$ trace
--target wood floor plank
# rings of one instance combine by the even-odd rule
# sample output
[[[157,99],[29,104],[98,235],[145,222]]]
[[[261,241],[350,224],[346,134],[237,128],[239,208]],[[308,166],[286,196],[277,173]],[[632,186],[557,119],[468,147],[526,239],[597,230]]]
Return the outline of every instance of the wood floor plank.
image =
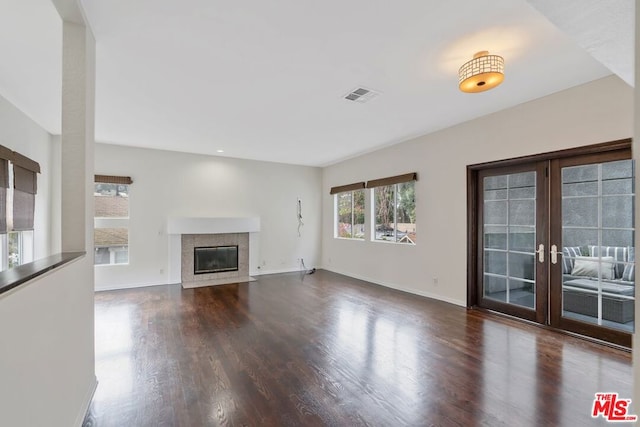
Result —
[[[594,393],[615,391],[625,398],[632,397],[632,367],[629,353],[509,319],[385,288],[325,271],[313,275],[285,274],[260,277],[256,282],[189,289],[173,285],[96,293],[96,368],[99,384],[84,426],[420,426],[583,426],[607,424],[601,419],[590,418]]]

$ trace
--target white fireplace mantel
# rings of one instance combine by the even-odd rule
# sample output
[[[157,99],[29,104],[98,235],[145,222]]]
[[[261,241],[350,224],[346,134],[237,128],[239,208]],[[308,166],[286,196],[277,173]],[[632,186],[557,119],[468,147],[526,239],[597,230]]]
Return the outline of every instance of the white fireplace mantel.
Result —
[[[168,267],[169,283],[181,283],[181,237],[185,234],[213,234],[236,233],[249,233],[249,264],[251,269],[255,268],[259,255],[259,245],[258,234],[260,230],[260,217],[176,217],[167,219],[167,233],[169,242],[169,265]]]
[[[251,233],[260,231],[260,217],[215,217],[211,218],[201,217],[179,217],[177,218],[169,218],[167,224],[167,234],[208,234],[231,233],[242,233],[246,232]]]

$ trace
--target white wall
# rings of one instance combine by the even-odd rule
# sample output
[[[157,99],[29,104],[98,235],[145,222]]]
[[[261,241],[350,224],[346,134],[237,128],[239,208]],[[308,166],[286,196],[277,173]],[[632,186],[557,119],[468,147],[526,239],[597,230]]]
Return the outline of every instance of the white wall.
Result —
[[[466,165],[510,158],[626,138],[633,136],[633,89],[616,77],[608,77],[400,144],[336,164],[323,170],[323,224],[322,265],[326,269],[418,294],[429,296],[466,306],[466,264],[467,212]],[[365,241],[352,241],[333,238],[333,196],[329,196],[329,189],[334,186],[407,173],[418,172],[419,179],[416,183],[417,246],[411,246]],[[490,92],[468,96],[492,96]]]
[[[0,96],[0,144],[32,159],[38,162],[41,167],[41,173],[37,175],[38,183],[38,191],[35,198],[34,229],[34,259],[45,257],[57,251],[52,242],[59,233],[59,224],[51,223],[54,207],[52,206],[51,187],[60,173],[59,163],[53,163],[52,160],[59,150],[59,145],[52,143],[51,135],[4,98]]]
[[[0,426],[80,426],[95,386],[93,347],[93,299],[91,257],[84,258],[21,286],[0,296],[0,376],[2,385],[0,389]]]
[[[51,253],[56,253],[61,252],[61,235],[62,195],[61,172],[62,157],[61,148],[61,135],[53,135],[51,138],[51,144],[50,163],[53,172],[50,177],[49,194],[50,199],[49,203],[50,209],[49,219],[50,237],[50,245]]]
[[[261,230],[258,234],[258,253],[251,256],[253,263],[249,269],[252,275],[299,270],[298,258],[303,258],[307,267],[317,266],[320,260],[321,224],[321,169],[317,168],[173,152],[102,144],[96,144],[95,157],[96,174],[131,176],[129,238],[130,261],[128,265],[95,266],[96,290],[126,287],[165,284],[169,281],[168,237],[166,233],[167,219],[173,217],[261,217]],[[297,233],[296,205],[298,196],[302,201],[304,227],[300,238]]]
[[[91,253],[74,262],[55,269],[0,295],[0,426],[80,426],[97,383],[94,371],[93,263]],[[45,132],[5,101],[0,101],[0,143],[40,162],[43,173],[39,175],[35,214],[36,254],[38,258],[60,249],[66,236],[60,234],[61,218],[81,225],[92,218],[93,132],[94,51],[96,43],[89,31],[81,24],[72,24],[65,20],[63,24],[63,46],[62,129],[62,138],[53,142]],[[76,229],[69,228],[74,238],[78,235],[83,236],[82,245],[73,249],[83,252],[86,242],[91,242],[92,228]],[[68,177],[76,171],[85,171],[74,175],[82,181],[71,184],[63,179],[59,161],[65,162]],[[76,12],[79,4],[74,0],[53,0]],[[60,205],[60,197],[72,198],[72,204]],[[55,232],[46,233],[46,240],[39,229],[50,229]],[[79,73],[87,77],[79,80]],[[12,66],[6,60],[3,66]],[[86,156],[77,156],[80,151]]]

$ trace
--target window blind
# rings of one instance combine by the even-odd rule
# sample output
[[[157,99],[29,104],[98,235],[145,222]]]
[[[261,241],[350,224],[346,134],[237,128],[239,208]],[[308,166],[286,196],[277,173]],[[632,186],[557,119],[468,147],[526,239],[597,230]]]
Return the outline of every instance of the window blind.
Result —
[[[9,162],[13,157],[13,151],[5,147],[0,145],[0,234],[7,234],[7,190],[9,187]]]
[[[32,230],[34,219],[35,195],[37,192],[37,174],[41,171],[39,163],[31,159],[4,146],[0,146],[0,234],[4,234],[8,231],[6,214],[7,210],[7,189],[9,186],[9,161],[13,166],[13,198],[11,207],[13,214],[13,221],[12,230],[19,231]]]
[[[37,194],[37,182],[36,173],[32,171],[23,168],[14,164],[13,168],[14,178],[14,190],[25,192],[29,194]]]
[[[129,185],[133,183],[131,177],[127,176],[123,176],[101,175],[94,175],[94,183],[103,183],[116,184]]]
[[[355,183],[341,186],[332,187],[330,190],[330,194],[335,194],[343,192],[357,190],[365,188],[365,182],[357,182],[359,183]]]
[[[417,181],[417,172],[414,172],[401,175],[384,178],[379,179],[371,180],[367,182],[367,188],[372,188],[402,183],[413,181]]]
[[[35,194],[37,193],[37,179],[36,172],[31,170],[26,169],[14,163],[13,167],[14,177],[13,208],[13,230],[18,231],[33,230],[34,222]]]
[[[39,163],[33,160],[14,151],[12,152],[12,156],[9,160],[13,163],[13,165],[34,173],[40,173],[41,171]]]
[[[7,219],[6,215],[7,211],[7,188],[9,187],[8,160],[4,158],[1,158],[2,154],[0,152],[0,234],[7,234]]]

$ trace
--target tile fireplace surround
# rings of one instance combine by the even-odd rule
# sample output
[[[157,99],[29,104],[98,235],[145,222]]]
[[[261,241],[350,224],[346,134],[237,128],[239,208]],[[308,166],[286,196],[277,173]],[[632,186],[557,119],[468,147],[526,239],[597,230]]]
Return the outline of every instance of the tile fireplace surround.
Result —
[[[185,234],[181,235],[182,244],[181,257],[181,280],[184,288],[200,286],[203,282],[230,283],[234,283],[240,281],[246,281],[249,276],[249,233],[225,233],[223,234]],[[238,245],[238,271],[232,271],[198,274],[194,274],[194,247],[203,247],[228,246],[229,245]]]
[[[257,240],[257,234],[260,229],[260,218],[170,218],[168,222],[167,232],[169,236],[169,275],[172,283],[181,283],[183,288],[189,288],[250,281],[255,280],[249,276],[251,256]],[[194,247],[220,246],[224,245],[238,245],[238,271],[220,272],[194,275]]]

